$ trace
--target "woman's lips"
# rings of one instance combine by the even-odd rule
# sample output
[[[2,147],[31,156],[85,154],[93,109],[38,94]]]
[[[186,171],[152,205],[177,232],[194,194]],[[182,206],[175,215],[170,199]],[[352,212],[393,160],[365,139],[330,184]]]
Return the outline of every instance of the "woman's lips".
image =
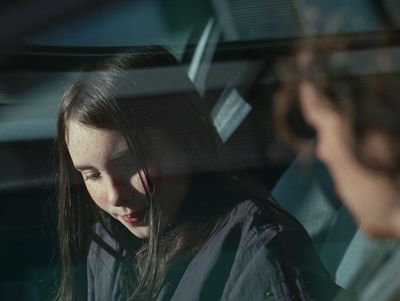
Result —
[[[121,217],[123,221],[127,222],[125,223],[134,224],[139,222],[143,219],[144,215],[143,212],[132,212],[132,213],[125,215]]]

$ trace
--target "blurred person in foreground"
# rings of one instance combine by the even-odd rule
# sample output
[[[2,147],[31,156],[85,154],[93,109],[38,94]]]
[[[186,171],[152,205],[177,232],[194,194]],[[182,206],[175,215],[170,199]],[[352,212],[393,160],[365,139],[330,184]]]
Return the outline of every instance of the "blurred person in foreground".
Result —
[[[373,48],[362,50],[352,50],[352,40],[337,37],[323,40],[305,40],[292,57],[279,63],[278,70],[283,84],[275,97],[276,123],[284,138],[297,149],[315,147],[316,154],[328,168],[333,179],[335,189],[361,228],[369,237],[382,240],[384,247],[376,252],[361,269],[347,292],[339,295],[337,300],[400,300],[400,279],[397,274],[400,269],[400,95],[399,51],[384,44],[390,41],[390,36],[386,42]],[[315,139],[305,139],[300,134],[308,131],[299,131],[299,123],[293,122],[293,116],[300,116],[315,131]]]

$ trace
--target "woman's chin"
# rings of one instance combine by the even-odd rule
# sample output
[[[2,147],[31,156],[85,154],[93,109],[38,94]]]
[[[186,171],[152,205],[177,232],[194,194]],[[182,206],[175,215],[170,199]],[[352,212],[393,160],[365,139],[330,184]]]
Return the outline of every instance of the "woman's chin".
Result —
[[[132,234],[141,239],[145,239],[149,237],[150,231],[150,227],[147,225],[134,225],[123,223],[124,225]]]

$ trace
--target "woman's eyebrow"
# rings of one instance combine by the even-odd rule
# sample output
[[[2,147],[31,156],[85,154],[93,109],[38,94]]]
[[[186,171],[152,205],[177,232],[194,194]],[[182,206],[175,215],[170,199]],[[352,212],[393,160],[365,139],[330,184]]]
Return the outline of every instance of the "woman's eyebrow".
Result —
[[[92,169],[92,170],[96,169],[96,168],[90,165],[78,165],[74,166],[75,169],[79,171],[89,170]]]

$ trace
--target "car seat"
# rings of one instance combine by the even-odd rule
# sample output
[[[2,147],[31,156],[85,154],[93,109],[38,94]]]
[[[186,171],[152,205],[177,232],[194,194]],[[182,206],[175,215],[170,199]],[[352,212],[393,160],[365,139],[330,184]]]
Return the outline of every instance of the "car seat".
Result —
[[[317,158],[313,157],[306,161],[299,157],[287,169],[272,190],[272,194],[279,204],[299,220],[303,225],[311,237],[326,268],[336,283],[344,288],[348,287],[352,279],[366,258],[379,243],[371,240],[357,228],[347,210],[335,194],[330,176],[326,168]]]

